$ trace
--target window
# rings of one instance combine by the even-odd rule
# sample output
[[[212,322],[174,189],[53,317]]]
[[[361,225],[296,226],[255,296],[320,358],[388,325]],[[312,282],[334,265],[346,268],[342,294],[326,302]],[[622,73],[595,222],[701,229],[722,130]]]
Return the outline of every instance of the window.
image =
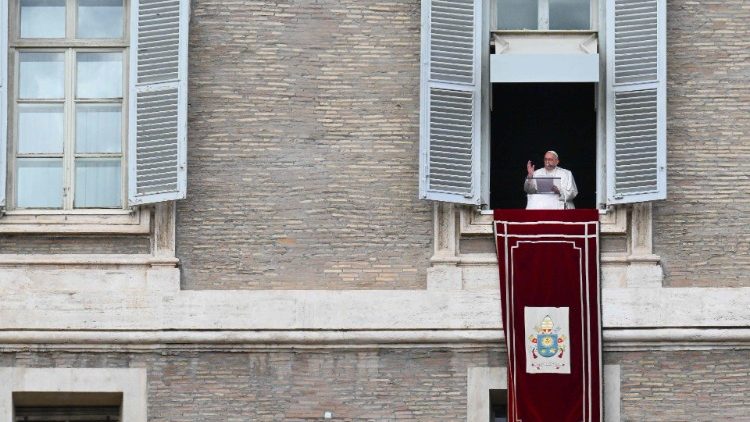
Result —
[[[496,0],[495,11],[496,24],[494,28],[501,30],[588,30],[593,28],[592,21],[592,9],[591,0]]]
[[[15,422],[120,422],[120,410],[119,406],[94,406],[88,407],[84,406],[72,407],[25,407],[15,406]]]
[[[507,390],[502,389],[489,389],[490,401],[489,399],[490,406],[490,422],[507,422]]]
[[[493,83],[540,84],[535,89],[546,90],[556,83],[586,83],[584,95],[572,95],[565,106],[586,107],[584,144],[569,144],[564,148],[553,145],[546,148],[574,150],[587,147],[597,176],[588,183],[597,189],[585,202],[605,209],[609,205],[657,200],[666,198],[666,0],[563,1],[551,0],[524,1],[508,0],[426,0],[421,3],[423,17],[420,122],[420,198],[485,207],[490,205],[492,147],[522,148],[540,139],[493,139],[490,105],[504,102],[507,108],[515,108],[514,98],[507,96],[493,97]],[[515,163],[520,169],[528,159],[539,159],[546,149]],[[532,110],[526,113],[534,126],[534,99],[530,99]],[[523,176],[522,169],[518,177],[500,182],[518,184]],[[607,21],[599,30],[595,20],[601,15]],[[490,33],[498,26],[510,30]],[[574,125],[559,125],[558,129],[568,130]],[[581,138],[570,130],[568,139]],[[554,138],[553,128],[543,137]],[[546,30],[541,32],[514,29]]]
[[[0,377],[4,382],[0,384],[0,420],[16,422],[36,421],[41,422],[147,422],[147,374],[145,368],[50,368],[0,367]]]
[[[0,27],[9,27],[9,31],[0,31],[0,116],[10,116],[0,119],[0,207],[21,213],[28,209],[32,212],[78,214],[100,209],[121,210],[125,207],[185,198],[186,188],[187,106],[187,38],[189,18],[189,0],[142,0],[132,3],[127,0],[12,0],[10,4],[0,3]]]
[[[125,203],[125,163],[127,68],[127,29],[125,25],[126,10],[122,0],[20,0],[13,14],[15,24],[10,36],[12,83],[11,117],[12,153],[13,206],[18,209],[33,208],[63,209],[98,208],[122,208]]]

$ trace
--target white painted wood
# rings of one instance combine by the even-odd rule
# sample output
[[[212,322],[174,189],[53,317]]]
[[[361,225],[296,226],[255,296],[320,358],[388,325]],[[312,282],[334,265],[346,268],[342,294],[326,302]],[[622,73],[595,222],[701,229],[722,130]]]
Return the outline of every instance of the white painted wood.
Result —
[[[537,10],[538,16],[538,27],[537,29],[542,31],[549,30],[549,0],[538,0]]]
[[[43,233],[47,234],[60,233],[82,234],[95,233],[124,234],[147,234],[151,232],[150,225],[150,209],[135,208],[131,210],[95,209],[75,210],[56,210],[52,212],[48,210],[18,210],[8,211],[0,221],[0,233],[4,234],[11,233]]]
[[[6,194],[7,188],[6,184],[8,139],[7,122],[8,74],[8,35],[9,15],[8,0],[0,0],[0,212],[6,208]]]
[[[525,32],[513,31],[493,31],[492,35],[496,46],[494,54],[593,54],[598,52],[597,38],[597,31],[581,31],[529,31]]]
[[[422,48],[420,108],[420,198],[448,202],[480,205],[483,200],[483,191],[486,186],[481,177],[483,169],[482,147],[487,141],[482,139],[485,110],[487,102],[486,95],[482,95],[487,42],[488,35],[484,29],[488,7],[488,0],[427,0],[422,3]]]
[[[607,204],[643,202],[666,198],[666,0],[616,0],[607,4],[606,15],[606,37],[607,73],[606,77],[607,173]],[[652,38],[627,36],[633,33],[644,34],[644,26],[654,34]]]
[[[8,367],[0,369],[0,377],[3,381],[0,385],[0,420],[9,421],[13,420],[13,393],[34,392],[70,392],[103,393],[122,392],[122,422],[147,422],[147,372],[145,368],[42,368]]]
[[[491,82],[517,83],[525,82],[599,82],[599,54],[496,54],[491,56]]]
[[[179,199],[186,197],[187,151],[187,53],[189,14],[189,0],[134,0],[131,5],[131,36],[129,130],[128,201],[130,206]],[[170,35],[166,40],[161,35]]]

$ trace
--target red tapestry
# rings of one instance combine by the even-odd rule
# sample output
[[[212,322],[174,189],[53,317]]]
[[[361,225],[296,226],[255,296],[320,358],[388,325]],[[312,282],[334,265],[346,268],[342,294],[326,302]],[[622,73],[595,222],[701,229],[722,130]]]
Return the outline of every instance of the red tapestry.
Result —
[[[601,378],[601,339],[598,236],[598,210],[574,210],[495,210],[495,227],[500,279],[503,324],[505,331],[508,360],[508,420],[516,422],[580,421],[597,422],[602,421]]]

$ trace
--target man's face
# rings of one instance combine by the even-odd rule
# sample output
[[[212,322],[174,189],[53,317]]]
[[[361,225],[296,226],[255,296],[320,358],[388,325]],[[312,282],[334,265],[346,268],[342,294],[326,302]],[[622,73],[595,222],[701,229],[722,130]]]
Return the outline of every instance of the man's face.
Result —
[[[544,165],[546,170],[550,171],[555,169],[559,161],[555,156],[554,154],[550,153],[546,153],[544,157]]]

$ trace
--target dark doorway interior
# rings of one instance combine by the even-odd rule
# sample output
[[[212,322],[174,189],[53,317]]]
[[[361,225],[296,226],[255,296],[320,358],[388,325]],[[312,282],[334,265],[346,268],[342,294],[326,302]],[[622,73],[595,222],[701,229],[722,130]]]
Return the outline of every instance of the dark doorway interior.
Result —
[[[490,208],[526,208],[526,195],[523,189],[523,183],[526,172],[526,163],[529,159],[539,168],[543,167],[543,155],[548,150],[555,150],[560,156],[560,166],[572,171],[579,193],[574,202],[577,208],[596,208],[596,128],[595,83],[495,83],[493,87],[493,109],[491,113],[491,161]]]

